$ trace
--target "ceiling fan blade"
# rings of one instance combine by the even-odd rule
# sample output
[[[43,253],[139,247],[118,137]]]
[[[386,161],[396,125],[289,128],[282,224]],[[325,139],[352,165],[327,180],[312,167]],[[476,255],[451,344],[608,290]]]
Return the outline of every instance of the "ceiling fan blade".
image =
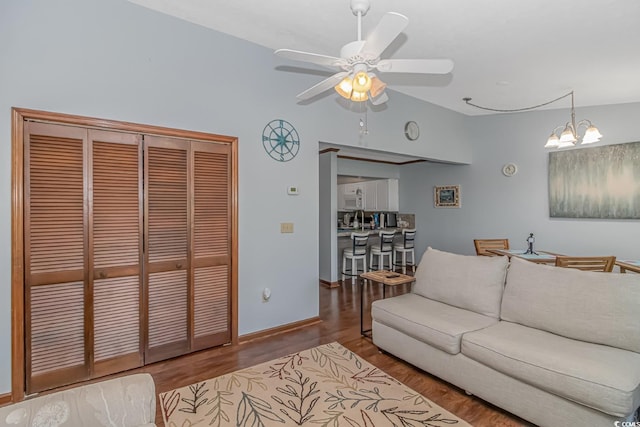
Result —
[[[387,12],[382,18],[378,24],[366,38],[366,42],[361,51],[363,53],[369,54],[375,57],[379,57],[382,53],[405,28],[408,24],[408,18],[405,16],[395,12]]]
[[[374,98],[370,98],[370,102],[374,105],[380,105],[384,103],[389,99],[386,93],[387,92],[383,92]]]
[[[288,49],[279,49],[274,52],[278,56],[296,61],[307,62],[328,67],[339,67],[346,62],[344,59],[336,57]]]
[[[409,73],[432,74],[447,74],[453,70],[454,64],[452,60],[448,59],[391,59],[389,60],[383,60],[379,61],[376,67],[380,72],[397,73]]]
[[[300,100],[306,100],[311,98],[329,89],[334,88],[337,84],[341,82],[344,77],[348,75],[348,72],[339,72],[322,81],[301,93],[296,96]]]

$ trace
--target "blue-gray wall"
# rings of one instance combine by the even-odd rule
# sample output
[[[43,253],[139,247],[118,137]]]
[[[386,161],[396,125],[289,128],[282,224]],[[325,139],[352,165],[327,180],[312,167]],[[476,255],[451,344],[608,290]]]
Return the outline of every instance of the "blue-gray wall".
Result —
[[[244,334],[318,316],[319,224],[319,170],[318,141],[389,150],[462,163],[472,161],[471,145],[464,128],[465,116],[392,92],[386,109],[368,113],[369,135],[363,139],[359,135],[360,114],[344,109],[332,94],[307,105],[297,105],[295,95],[318,82],[321,76],[275,69],[286,64],[267,49],[141,7],[123,0],[4,0],[0,2],[0,196],[0,270],[0,364],[0,394],[10,390],[11,330],[10,326],[11,258],[11,106],[238,136],[239,142],[239,333]],[[268,158],[261,145],[261,133],[267,122],[280,117],[294,124],[301,137],[301,151],[294,160],[283,164]],[[408,144],[402,133],[406,120],[415,120],[429,130],[417,141]],[[280,222],[294,222],[294,234],[280,234]],[[267,304],[260,298],[264,287],[272,288],[272,297]],[[288,196],[286,190],[291,184],[300,187],[299,196]]]
[[[547,167],[549,151],[543,147],[552,129],[570,120],[569,108],[525,113],[474,117],[467,117],[466,123],[473,148],[473,161],[472,165],[415,164],[402,167],[400,177],[401,211],[416,212],[418,256],[429,246],[440,249],[465,254],[474,254],[473,238],[509,238],[512,248],[526,248],[525,240],[532,231],[536,237],[535,248],[573,255],[615,255],[622,259],[640,259],[640,220],[563,219],[549,217]],[[640,103],[627,104],[576,109],[576,119],[591,119],[604,135],[601,145],[640,141]],[[461,208],[434,208],[432,187],[441,185],[461,185]],[[504,176],[501,171],[505,163],[515,163],[518,167],[517,175],[510,177]]]

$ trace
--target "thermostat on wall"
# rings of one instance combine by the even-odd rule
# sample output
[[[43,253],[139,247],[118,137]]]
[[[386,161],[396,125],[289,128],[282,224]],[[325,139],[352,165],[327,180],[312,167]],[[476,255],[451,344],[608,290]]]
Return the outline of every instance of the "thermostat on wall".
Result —
[[[291,186],[287,187],[287,193],[290,195],[298,195],[299,193],[299,188],[296,186]]]

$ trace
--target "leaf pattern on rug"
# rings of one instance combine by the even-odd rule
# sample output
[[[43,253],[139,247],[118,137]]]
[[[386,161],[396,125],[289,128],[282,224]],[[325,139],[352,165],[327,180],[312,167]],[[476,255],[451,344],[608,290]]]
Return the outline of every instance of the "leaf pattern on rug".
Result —
[[[362,389],[357,391],[349,391],[345,394],[341,390],[337,390],[335,394],[328,392],[329,397],[325,401],[331,404],[328,409],[336,409],[339,405],[340,409],[355,408],[362,404],[368,405],[364,409],[378,412],[379,403],[386,401],[396,401],[399,399],[393,398],[386,398],[381,395],[379,387],[374,387],[373,390]]]
[[[393,424],[395,426],[421,426],[436,427],[444,425],[442,424],[450,425],[458,423],[457,419],[443,418],[441,413],[437,413],[429,416],[430,411],[426,410],[401,410],[397,408],[390,408],[382,411],[382,414],[386,416]]]
[[[305,377],[301,372],[296,370],[295,377],[292,376],[284,379],[294,384],[288,384],[283,387],[275,387],[278,392],[290,398],[285,402],[280,396],[275,395],[271,398],[284,407],[279,410],[297,424],[300,425],[310,420],[314,415],[311,414],[316,404],[320,398],[317,388],[317,382],[311,382],[309,377]]]
[[[368,383],[381,384],[388,385],[392,383],[397,384],[401,384],[399,381],[383,372],[377,368],[373,367],[367,367],[358,372],[351,377],[355,380],[360,383]]]
[[[178,405],[180,401],[180,393],[176,390],[172,390],[171,392],[165,393],[160,396],[162,412],[168,416],[166,417],[170,417],[172,413],[176,410]]]
[[[313,424],[317,424],[321,427],[339,427],[340,423],[339,422],[340,418],[343,416],[344,412],[342,411],[333,411],[327,410],[323,412],[328,416],[325,418],[321,418],[310,422]]]
[[[163,417],[168,427],[193,427],[197,426],[230,427],[263,427],[301,425],[324,427],[352,426],[357,427],[439,427],[453,425],[465,427],[469,425],[355,354],[338,343],[331,343],[295,353],[264,363],[164,393],[159,396]]]
[[[214,390],[218,390],[223,389],[227,391],[231,391],[235,388],[241,389],[245,389],[249,392],[253,391],[253,387],[257,386],[266,391],[267,387],[263,381],[262,372],[250,369],[238,371],[219,377],[214,380],[213,386]],[[246,382],[246,386],[242,384]]]
[[[233,402],[225,397],[229,397],[233,395],[233,392],[217,391],[215,395],[207,404],[213,406],[206,414],[207,417],[211,417],[209,424],[211,426],[218,427],[229,424],[231,420],[228,414],[224,409],[224,405],[233,406]]]
[[[197,413],[197,409],[208,401],[208,399],[204,397],[208,391],[208,389],[204,389],[206,382],[202,383],[196,384],[188,386],[189,393],[188,396],[180,399],[186,405],[178,409],[180,411],[195,414]]]
[[[272,406],[266,401],[255,396],[252,396],[242,392],[242,398],[238,405],[236,426],[249,426],[264,427],[266,420],[276,421],[283,424],[286,421],[273,412]]]
[[[268,374],[270,378],[277,377],[281,379],[291,374],[287,369],[288,368],[293,371],[296,366],[302,365],[303,361],[309,358],[300,356],[300,353],[296,353],[279,359],[263,373]]]
[[[431,408],[432,406],[431,402],[425,398],[425,397],[418,393],[417,393],[410,389],[406,389],[408,390],[405,390],[406,396],[404,396],[402,400],[405,401],[412,401],[413,405],[416,406],[425,405]]]
[[[365,411],[361,410],[360,412],[362,419],[363,423],[362,424],[357,421],[345,416],[345,420],[352,426],[357,427],[375,427],[375,423],[373,422],[371,418]]]
[[[344,371],[349,374],[353,374],[353,371],[347,362],[353,361],[357,369],[360,369],[362,362],[357,356],[343,347],[337,348],[330,344],[317,347],[311,349],[311,354],[314,361],[322,368],[327,367],[335,377],[340,376],[340,372]]]

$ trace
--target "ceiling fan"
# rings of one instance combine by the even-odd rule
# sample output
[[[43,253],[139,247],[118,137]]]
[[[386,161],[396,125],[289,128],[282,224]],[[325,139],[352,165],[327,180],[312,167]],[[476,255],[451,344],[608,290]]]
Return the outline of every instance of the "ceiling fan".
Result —
[[[288,49],[277,49],[274,54],[284,58],[316,64],[329,68],[342,70],[297,95],[298,100],[307,100],[333,87],[342,97],[357,102],[370,100],[372,104],[378,105],[387,101],[388,97],[384,91],[386,84],[375,75],[374,71],[382,73],[446,74],[452,71],[454,65],[451,59],[381,59],[380,55],[408,25],[408,17],[391,11],[386,13],[376,27],[371,31],[366,40],[362,40],[361,21],[370,8],[370,0],[351,0],[350,5],[353,14],[357,16],[357,40],[343,46],[338,57]]]

